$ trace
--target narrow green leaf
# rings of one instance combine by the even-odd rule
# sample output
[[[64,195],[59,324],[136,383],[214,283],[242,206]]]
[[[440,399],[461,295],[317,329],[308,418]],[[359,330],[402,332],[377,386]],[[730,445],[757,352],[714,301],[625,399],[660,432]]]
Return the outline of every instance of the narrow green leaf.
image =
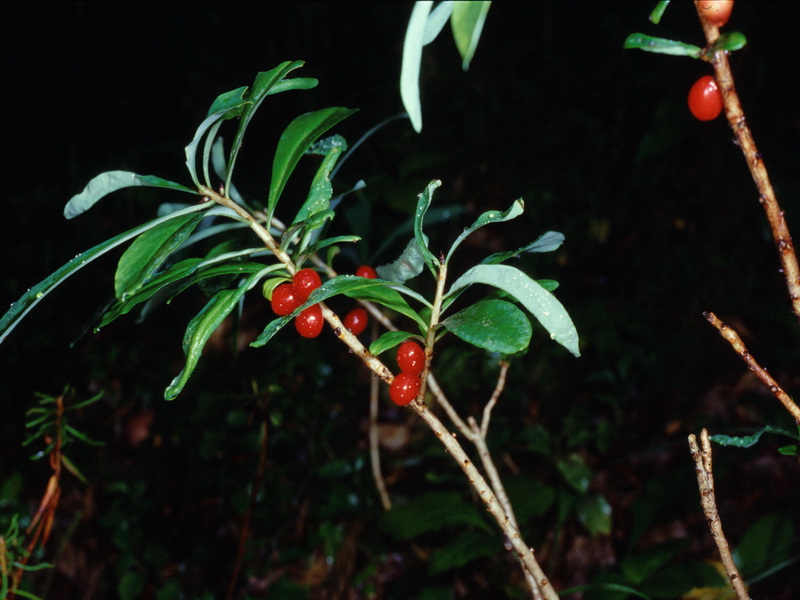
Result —
[[[718,435],[710,436],[710,440],[724,446],[734,446],[744,448],[752,447],[757,442],[764,433],[775,433],[787,436],[794,439],[800,440],[800,436],[784,429],[768,425],[748,436],[735,437],[724,435]]]
[[[237,117],[241,115],[244,100],[241,97],[238,102],[231,97],[219,101],[219,105],[224,108],[207,116],[196,131],[193,140],[185,147],[186,165],[194,184],[199,188],[201,184],[197,174],[197,149],[199,145],[203,140],[208,132],[220,121]],[[247,89],[245,88],[238,88],[237,90],[221,95],[234,94]],[[211,187],[210,181],[205,181],[206,187]],[[204,172],[207,172],[207,165],[203,165]],[[212,107],[217,104],[216,100]]]
[[[433,192],[443,184],[440,180],[433,180],[419,196],[414,219],[414,227],[415,237],[421,254],[431,270],[435,274],[438,268],[438,262],[428,248],[428,239],[423,230],[423,225],[426,213],[432,201]]]
[[[334,166],[341,155],[344,149],[340,146],[330,148],[322,163],[318,169],[311,185],[308,197],[299,210],[292,223],[293,224],[303,221],[315,214],[319,212],[327,210],[330,206],[330,200],[332,196],[332,186],[329,178],[331,170]]]
[[[406,111],[416,132],[420,134],[422,126],[422,120],[419,87],[419,77],[422,53],[424,42],[426,24],[433,4],[432,0],[416,1],[407,27],[404,43],[400,83],[401,98]]]
[[[505,354],[513,354],[521,351],[528,347],[532,333],[530,321],[522,311],[513,304],[500,300],[482,300],[445,319],[442,324],[450,331],[465,341],[490,352],[499,352]]]
[[[450,258],[458,246],[471,234],[478,229],[490,223],[497,223],[507,221],[517,217],[524,212],[524,203],[521,198],[514,201],[511,207],[504,212],[496,211],[489,211],[484,213],[469,227],[464,230],[454,242],[448,252],[445,262],[449,263]]]
[[[288,126],[281,136],[274,159],[268,204],[270,221],[274,212],[275,207],[288,179],[298,162],[310,145],[314,142],[326,131],[341,120],[354,113],[354,109],[332,107],[299,116]]]
[[[576,356],[580,356],[577,332],[565,308],[554,296],[520,270],[506,265],[477,265],[469,270],[456,280],[446,295],[447,298],[462,289],[475,283],[482,283],[496,287],[510,294],[535,316],[549,333],[551,338],[559,343]]]
[[[471,1],[459,0],[454,3],[451,19],[451,25],[456,45],[462,57],[462,67],[464,71],[468,70],[482,32],[487,13],[491,5],[491,1]]]
[[[331,245],[343,243],[353,243],[361,240],[360,236],[350,235],[346,235],[342,236],[336,236],[322,240],[306,248],[298,257],[299,262],[303,262],[308,257]]]
[[[650,22],[658,25],[669,3],[669,0],[660,0],[655,9],[651,13],[649,17]]]
[[[156,219],[114,237],[77,256],[57,270],[51,275],[29,290],[15,303],[10,308],[0,320],[0,344],[6,337],[26,314],[46,295],[67,278],[100,256],[146,231],[176,217],[198,211],[208,210],[212,208],[210,204],[192,205],[183,210]]]
[[[105,196],[120,189],[137,186],[156,187],[181,191],[197,194],[197,191],[176,183],[151,175],[144,176],[131,172],[118,170],[103,173],[93,178],[87,185],[82,192],[72,197],[64,207],[64,218],[71,219],[83,213]]]
[[[141,234],[125,252],[120,259],[115,276],[115,294],[118,300],[125,301],[127,297],[141,287],[146,280],[150,278],[163,261],[187,239],[204,215],[195,213],[175,218],[158,225]]]
[[[690,44],[686,44],[678,41],[655,37],[640,33],[629,34],[624,43],[623,48],[628,49],[640,49],[647,52],[660,53],[679,56],[687,56],[698,59],[701,53],[701,48]]]
[[[242,108],[248,87],[243,85],[242,87],[220,94],[212,103],[207,112],[207,117],[211,116],[218,113]]]
[[[729,33],[722,34],[714,43],[711,47],[712,51],[720,50],[731,51],[735,51],[744,47],[747,43],[746,37],[741,32],[727,32]]]
[[[173,400],[181,392],[196,366],[207,340],[238,303],[245,293],[257,282],[261,275],[258,273],[251,276],[237,288],[218,292],[192,320],[187,327],[183,342],[183,348],[186,359],[185,367],[175,378],[165,390],[165,400]]]
[[[254,82],[252,90],[246,97],[236,135],[234,139],[229,157],[225,185],[226,191],[230,187],[234,166],[243,142],[244,135],[252,118],[266,96],[294,89],[309,89],[315,87],[318,83],[316,79],[308,78],[302,78],[287,80],[283,78],[290,72],[305,65],[303,61],[286,61],[270,71],[258,73]]]
[[[369,346],[369,350],[371,354],[377,356],[389,349],[393,348],[409,338],[413,337],[413,334],[403,331],[388,331],[383,334]]]

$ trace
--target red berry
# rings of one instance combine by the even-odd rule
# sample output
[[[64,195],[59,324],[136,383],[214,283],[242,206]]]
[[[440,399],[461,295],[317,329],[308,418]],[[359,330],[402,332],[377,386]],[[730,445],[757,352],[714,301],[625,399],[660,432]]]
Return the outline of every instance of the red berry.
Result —
[[[721,113],[723,105],[723,98],[715,80],[712,76],[708,75],[699,79],[692,87],[688,96],[688,102],[689,108],[692,113],[698,120],[707,121],[714,119]]]
[[[399,347],[397,353],[397,362],[402,372],[417,376],[421,374],[425,365],[425,353],[418,343],[412,340],[405,340]]]
[[[312,269],[307,268],[297,271],[293,278],[293,283],[302,304],[306,301],[311,293],[316,289],[321,286],[321,280],[319,274]]]
[[[286,283],[280,285],[272,291],[271,305],[274,312],[279,316],[284,316],[291,313],[302,304],[292,283]]]
[[[315,338],[321,333],[324,323],[321,308],[318,304],[314,304],[301,312],[295,319],[295,326],[298,332],[302,337],[309,338]]]
[[[356,271],[355,275],[359,277],[363,277],[371,279],[377,279],[378,277],[377,273],[373,267],[366,265],[361,265]]]
[[[400,406],[404,406],[410,403],[419,393],[421,385],[420,378],[409,373],[401,372],[394,379],[390,385],[390,397],[393,402]]]
[[[346,316],[343,322],[344,326],[355,335],[360,335],[365,329],[368,323],[368,316],[367,312],[364,308],[358,307],[349,312]]]
[[[695,3],[706,21],[715,26],[720,27],[724,25],[728,22],[733,6],[733,0],[696,0]]]

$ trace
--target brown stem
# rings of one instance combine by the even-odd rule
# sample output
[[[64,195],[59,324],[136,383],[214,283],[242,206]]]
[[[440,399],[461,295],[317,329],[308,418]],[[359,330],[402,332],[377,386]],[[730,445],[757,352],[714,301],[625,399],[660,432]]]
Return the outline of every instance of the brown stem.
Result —
[[[758,150],[744,115],[740,101],[734,85],[734,81],[726,51],[718,50],[703,55],[714,67],[716,80],[723,97],[726,117],[735,135],[737,144],[742,151],[760,195],[759,200],[765,211],[779,255],[794,313],[800,321],[800,269],[787,224],[768,176],[761,154]],[[697,8],[708,44],[713,44],[719,36],[719,28],[706,22],[699,6]]]
[[[740,337],[734,330],[719,319],[714,313],[707,312],[702,314],[720,333],[725,340],[728,341],[733,348],[745,362],[748,366],[769,389],[790,413],[798,424],[800,424],[800,409],[791,398],[778,384],[763,367],[761,367],[748,351]]]
[[[702,451],[698,447],[696,438],[692,433],[688,439],[691,453],[695,463],[702,507],[713,538],[717,546],[729,580],[736,593],[739,600],[749,600],[750,597],[733,559],[729,546],[723,532],[716,504],[712,466],[712,457],[710,443],[707,430],[703,428],[701,435]]]
[[[390,510],[392,506],[390,497],[381,471],[378,422],[379,384],[379,379],[372,376],[370,384],[370,400],[369,433],[370,451],[372,471],[376,486],[379,493],[384,510]],[[372,322],[372,337],[374,340],[377,336],[377,322]]]

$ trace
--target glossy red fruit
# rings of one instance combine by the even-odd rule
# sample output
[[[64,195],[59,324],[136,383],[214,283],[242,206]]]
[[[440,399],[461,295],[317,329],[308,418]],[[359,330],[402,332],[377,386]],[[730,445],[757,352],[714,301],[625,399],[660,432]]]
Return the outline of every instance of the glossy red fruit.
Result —
[[[291,313],[302,304],[292,283],[286,283],[280,285],[273,290],[272,294],[271,305],[274,312],[279,316],[284,316]]]
[[[321,308],[317,303],[302,311],[295,319],[295,325],[296,329],[301,336],[307,338],[315,338],[321,333],[324,323]]]
[[[421,374],[425,365],[425,353],[419,344],[412,340],[406,340],[398,347],[397,356],[398,365],[402,372],[417,376]]]
[[[368,323],[368,313],[364,308],[358,307],[349,312],[346,316],[343,322],[344,326],[355,335],[360,335],[365,329]]]
[[[306,301],[311,293],[316,289],[321,286],[321,279],[318,273],[312,269],[307,268],[297,271],[293,278],[293,284],[302,304]]]
[[[366,265],[362,265],[356,270],[355,275],[361,277],[372,279],[377,279],[378,277],[377,273],[373,267]]]
[[[723,26],[728,22],[733,6],[733,0],[696,0],[695,3],[703,17],[710,23],[719,27]]]
[[[419,393],[421,385],[421,381],[419,377],[409,373],[401,372],[394,379],[390,385],[390,397],[393,402],[400,406],[404,406],[410,403]]]
[[[708,75],[699,79],[692,87],[688,96],[688,105],[691,112],[698,120],[707,121],[714,119],[721,113],[723,105],[723,100],[722,95],[715,80],[712,76]]]

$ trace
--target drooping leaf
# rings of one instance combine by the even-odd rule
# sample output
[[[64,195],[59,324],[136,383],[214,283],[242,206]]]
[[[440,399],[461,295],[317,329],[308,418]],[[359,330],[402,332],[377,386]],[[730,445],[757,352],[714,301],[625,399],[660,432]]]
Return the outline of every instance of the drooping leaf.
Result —
[[[429,226],[448,221],[464,213],[467,209],[463,206],[457,205],[447,205],[449,206],[436,207],[428,210],[425,216],[425,225]],[[379,257],[398,239],[406,236],[414,230],[414,218],[412,217],[403,222],[395,228],[382,242],[374,254],[375,258]]]
[[[166,221],[192,212],[212,209],[210,205],[194,205],[183,210],[156,219],[118,235],[78,255],[28,291],[15,303],[11,307],[0,320],[0,343],[27,313],[46,295],[67,278],[100,256],[146,231]]]
[[[128,295],[139,289],[146,280],[150,278],[163,261],[187,239],[204,215],[193,213],[172,219],[150,229],[139,236],[120,258],[115,276],[115,294],[118,300],[124,301]]]
[[[559,471],[567,483],[576,491],[581,494],[585,494],[588,491],[591,478],[591,469],[583,457],[580,454],[574,453],[563,458],[559,458],[555,461]]]
[[[531,312],[549,333],[551,338],[559,343],[576,356],[580,356],[577,332],[566,310],[554,296],[520,270],[506,265],[477,265],[469,270],[456,280],[446,295],[446,299],[471,284],[482,283],[496,287],[507,292]]]
[[[678,539],[652,545],[629,553],[620,561],[620,567],[630,582],[638,584],[654,574],[663,567],[676,555],[688,547],[689,539]]]
[[[120,189],[137,186],[156,187],[181,191],[198,194],[196,190],[184,186],[152,175],[143,176],[132,172],[117,170],[103,173],[93,178],[80,193],[72,197],[64,207],[64,218],[71,219],[83,213],[105,196]]]
[[[653,24],[659,24],[660,21],[669,3],[669,0],[660,0],[657,5],[650,14],[649,19]]]
[[[473,526],[481,530],[491,533],[491,529],[479,511],[471,504],[464,501],[456,492],[429,492],[418,496],[406,504],[394,507],[379,518],[379,526],[390,535],[396,538],[405,540],[414,538],[425,533],[455,526]]]
[[[612,508],[604,496],[598,493],[592,493],[578,499],[575,508],[578,519],[589,532],[592,537],[601,534],[609,534],[611,530],[611,520]]]
[[[454,4],[451,19],[452,30],[456,45],[462,58],[462,67],[464,71],[468,69],[479,41],[488,11],[491,5],[491,1],[457,0]]]
[[[312,143],[316,141],[328,129],[346,117],[354,113],[354,109],[333,107],[302,115],[291,122],[281,135],[273,162],[273,166],[268,205],[269,211],[269,222],[274,212],[275,207],[288,179],[300,159]]]
[[[198,127],[192,140],[185,148],[186,166],[195,185],[200,188],[201,184],[197,174],[197,147],[203,142],[210,130],[212,141],[215,137],[221,121],[241,116],[244,100],[243,95],[247,88],[243,87],[221,95],[212,105],[212,109],[219,107],[221,109],[208,115]],[[208,166],[204,159],[203,169],[205,176],[205,185],[211,188],[211,183],[208,179]],[[211,146],[204,144],[205,154],[210,152]]]
[[[660,53],[679,56],[688,56],[694,58],[700,58],[701,48],[690,44],[686,44],[682,42],[655,37],[640,33],[629,34],[624,43],[623,48],[628,49],[640,49],[647,52]]]
[[[478,229],[488,224],[502,222],[510,220],[522,214],[524,210],[524,203],[521,199],[517,199],[505,212],[495,211],[488,211],[484,213],[469,227],[464,230],[453,243],[444,262],[449,262],[452,255],[458,246],[471,234]]]
[[[431,43],[438,35],[444,27],[451,16],[453,10],[454,0],[443,0],[431,11],[426,20],[422,43],[423,46]]]
[[[420,274],[424,267],[424,259],[420,251],[418,243],[416,239],[411,239],[401,255],[398,259],[391,263],[377,267],[376,271],[381,278],[390,281],[401,284],[408,280],[413,278]]]
[[[260,279],[261,273],[253,274],[237,288],[218,292],[192,320],[187,327],[183,342],[183,348],[186,359],[185,367],[175,378],[165,390],[165,400],[173,400],[181,392],[196,366],[206,342],[211,335],[228,315],[236,306],[245,293]]]
[[[432,0],[415,1],[407,28],[404,42],[400,84],[401,99],[415,131],[420,134],[422,126],[422,120],[419,87],[419,75],[427,21],[433,4]]]
[[[522,311],[513,304],[502,300],[482,300],[450,316],[442,322],[447,329],[463,340],[491,352],[499,352],[505,354],[513,354],[521,351],[528,347],[532,333],[530,321]]]

